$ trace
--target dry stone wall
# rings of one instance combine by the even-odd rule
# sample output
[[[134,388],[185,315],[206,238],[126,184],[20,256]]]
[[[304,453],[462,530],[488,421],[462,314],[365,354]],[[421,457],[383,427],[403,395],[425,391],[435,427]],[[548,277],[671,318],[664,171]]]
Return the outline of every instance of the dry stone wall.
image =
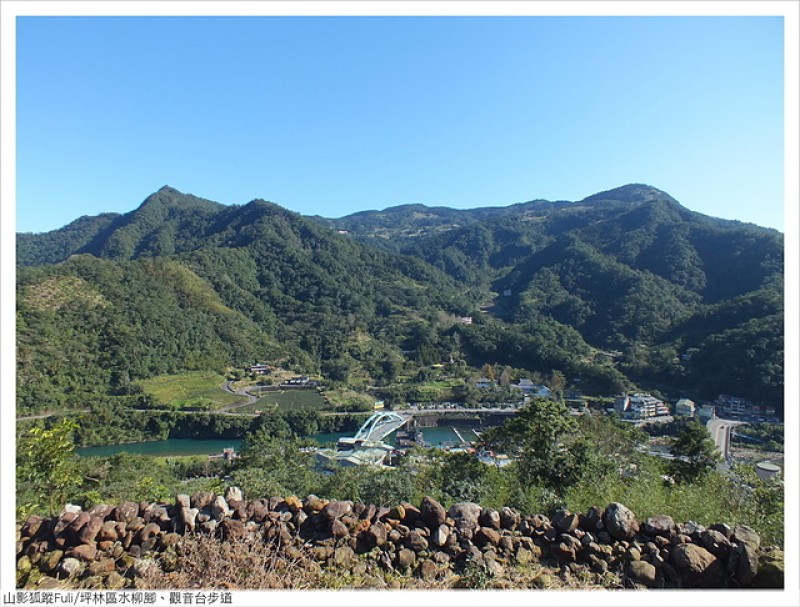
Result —
[[[153,558],[181,543],[186,535],[209,535],[224,541],[241,540],[269,542],[289,557],[309,556],[325,567],[345,568],[354,576],[376,568],[434,580],[448,573],[477,568],[489,576],[501,576],[507,568],[534,562],[598,574],[615,571],[629,588],[716,588],[783,587],[783,577],[775,549],[762,547],[759,535],[750,527],[716,524],[706,528],[693,523],[677,523],[668,516],[655,516],[641,521],[625,506],[615,502],[604,508],[592,507],[585,513],[559,512],[552,519],[542,515],[524,515],[513,508],[491,509],[472,503],[458,503],[448,509],[426,496],[418,506],[404,503],[389,507],[323,499],[316,496],[245,500],[239,489],[230,487],[224,496],[211,493],[178,496],[173,504],[126,502],[115,506],[97,505],[87,511],[69,505],[58,517],[47,519],[33,515],[17,526],[17,568],[20,587],[35,579],[37,588],[60,585],[116,589],[128,587],[149,567],[162,566],[163,559]]]

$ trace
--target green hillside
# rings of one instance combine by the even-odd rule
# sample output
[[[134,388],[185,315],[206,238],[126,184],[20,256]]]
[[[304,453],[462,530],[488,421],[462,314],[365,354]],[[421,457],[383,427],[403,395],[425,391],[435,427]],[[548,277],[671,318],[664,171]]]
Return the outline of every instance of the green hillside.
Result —
[[[536,201],[503,207],[462,210],[414,205],[361,213],[336,220],[304,217],[262,200],[227,206],[163,187],[130,213],[83,218],[53,233],[18,235],[19,406],[21,411],[74,407],[90,395],[112,398],[142,398],[136,381],[158,375],[196,370],[221,371],[260,359],[276,359],[335,381],[382,386],[422,366],[461,358],[470,365],[500,364],[545,374],[558,370],[585,391],[606,394],[641,382],[712,397],[719,392],[738,394],[781,409],[783,380],[782,315],[783,235],[773,230],[707,217],[691,211],[660,190],[635,183],[573,202]],[[619,352],[612,362],[596,357],[600,350]],[[474,325],[459,324],[460,316],[473,316]]]

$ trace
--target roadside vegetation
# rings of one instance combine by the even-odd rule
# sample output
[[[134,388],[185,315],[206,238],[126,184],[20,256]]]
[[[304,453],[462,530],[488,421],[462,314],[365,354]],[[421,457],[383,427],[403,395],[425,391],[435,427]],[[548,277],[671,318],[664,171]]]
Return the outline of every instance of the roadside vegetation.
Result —
[[[121,454],[105,458],[77,458],[69,448],[45,466],[44,455],[18,463],[18,513],[46,512],[51,497],[85,506],[124,500],[172,500],[177,493],[220,491],[227,485],[239,486],[249,498],[277,495],[314,495],[386,505],[406,501],[417,503],[427,494],[447,506],[463,501],[475,501],[487,507],[513,506],[524,512],[553,515],[560,507],[579,512],[617,500],[644,517],[664,513],[679,521],[692,520],[705,526],[718,522],[749,525],[760,533],[766,543],[783,546],[783,481],[779,478],[761,481],[749,467],[735,466],[728,472],[717,471],[713,458],[706,458],[704,442],[687,447],[680,438],[672,442],[674,451],[689,459],[697,455],[703,464],[690,473],[675,474],[674,463],[646,454],[646,435],[628,425],[596,414],[575,418],[566,415],[562,404],[540,401],[485,436],[488,447],[502,447],[517,458],[510,465],[499,467],[482,463],[471,454],[414,448],[397,468],[380,470],[364,467],[319,470],[314,467],[313,443],[300,437],[320,430],[326,418],[310,412],[258,417],[258,427],[247,433],[240,458],[230,462],[199,457],[159,458]],[[50,453],[48,443],[63,445],[76,428],[64,421],[46,435],[35,432],[23,437],[20,453]]]

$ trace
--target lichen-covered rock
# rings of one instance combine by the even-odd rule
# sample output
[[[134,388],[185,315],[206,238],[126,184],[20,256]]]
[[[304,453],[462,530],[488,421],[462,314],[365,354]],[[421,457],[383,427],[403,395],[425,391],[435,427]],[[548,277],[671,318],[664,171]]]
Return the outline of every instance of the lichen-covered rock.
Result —
[[[639,530],[639,525],[633,512],[622,504],[615,502],[607,507],[604,514],[603,520],[605,528],[612,537],[619,540],[632,539]]]
[[[775,550],[760,555],[759,561],[758,572],[752,583],[753,587],[758,588],[766,588],[773,589],[784,588],[785,560],[783,551]]]

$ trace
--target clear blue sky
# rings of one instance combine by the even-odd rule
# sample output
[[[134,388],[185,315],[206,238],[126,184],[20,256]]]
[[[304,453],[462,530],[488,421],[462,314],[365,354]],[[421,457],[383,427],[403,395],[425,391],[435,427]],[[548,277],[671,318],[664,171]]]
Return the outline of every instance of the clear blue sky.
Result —
[[[464,208],[510,204],[533,199],[574,200],[627,183],[640,182],[665,190],[693,211],[783,229],[783,23],[778,17],[449,17],[445,18],[379,17],[208,17],[21,17],[17,29],[17,230],[39,232],[57,228],[82,215],[129,211],[162,185],[231,205],[262,197],[301,213],[334,217],[411,202]]]

